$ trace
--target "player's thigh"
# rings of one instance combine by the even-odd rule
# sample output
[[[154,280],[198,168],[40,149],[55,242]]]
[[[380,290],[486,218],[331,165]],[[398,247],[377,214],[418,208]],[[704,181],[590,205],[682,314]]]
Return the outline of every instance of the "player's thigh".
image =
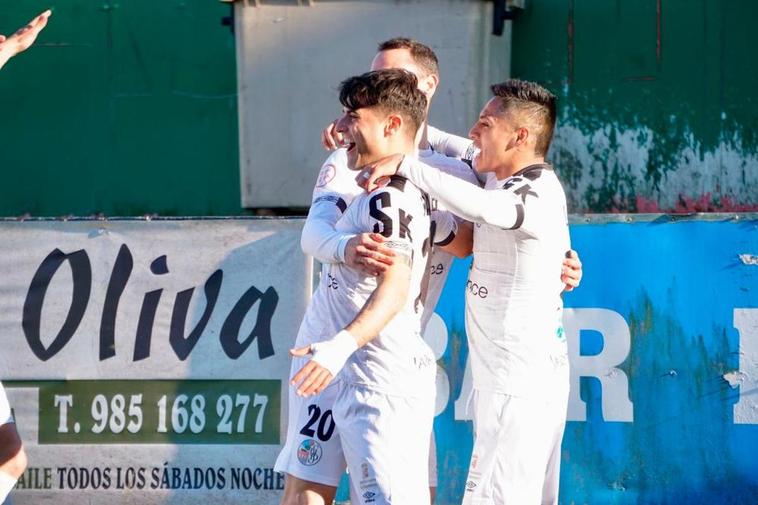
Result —
[[[425,503],[429,502],[428,452],[433,414],[433,399],[402,398],[348,386],[340,395],[335,405],[335,413],[351,477],[351,502],[357,504],[368,503],[376,505],[389,504],[399,505]]]
[[[545,416],[544,402],[478,391],[475,399],[476,435],[464,497],[464,505],[502,504],[534,504],[539,503],[552,437]]]
[[[565,395],[557,397],[554,401],[550,403],[548,408],[552,418],[552,428],[551,445],[547,462],[545,476],[542,493],[542,505],[556,505],[558,502],[558,496],[560,480],[560,466],[562,441],[565,427],[568,399],[568,392]]]
[[[434,500],[434,496],[436,488],[438,484],[438,476],[437,459],[436,442],[433,430],[430,437],[430,442],[428,462],[429,484],[430,490],[430,494],[432,494],[432,503]]]
[[[11,422],[0,425],[0,471],[16,478],[20,477],[26,466],[26,456],[23,449],[23,444],[17,431],[15,423]]]
[[[332,505],[337,491],[337,487],[320,484],[301,479],[287,473],[285,480],[285,487],[280,505]]]
[[[276,470],[305,481],[336,488],[345,469],[345,462],[339,435],[332,411],[337,390],[336,384],[325,389],[322,393],[306,398],[298,397],[290,387],[290,407],[287,439],[275,465]]]

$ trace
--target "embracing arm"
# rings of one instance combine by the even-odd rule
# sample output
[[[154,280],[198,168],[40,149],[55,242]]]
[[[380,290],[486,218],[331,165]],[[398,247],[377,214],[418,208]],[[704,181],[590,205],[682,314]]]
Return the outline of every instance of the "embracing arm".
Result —
[[[524,219],[524,205],[521,197],[510,191],[504,191],[486,190],[477,186],[445,173],[436,168],[409,157],[405,157],[396,173],[407,178],[418,187],[436,198],[442,203],[454,214],[468,221],[489,224],[505,228],[518,228]]]
[[[354,235],[340,232],[335,229],[335,224],[344,210],[345,202],[340,198],[333,195],[327,195],[317,198],[312,204],[301,235],[301,246],[303,251],[323,263],[336,263],[345,261],[345,248],[347,243]]]
[[[440,246],[442,250],[459,258],[464,258],[472,254],[473,248],[473,226],[471,222],[464,221],[459,224],[457,232],[453,240],[446,244]]]
[[[452,134],[438,129],[428,125],[427,130],[427,137],[430,144],[435,151],[449,157],[472,159],[471,157],[475,149],[473,146],[473,140]]]

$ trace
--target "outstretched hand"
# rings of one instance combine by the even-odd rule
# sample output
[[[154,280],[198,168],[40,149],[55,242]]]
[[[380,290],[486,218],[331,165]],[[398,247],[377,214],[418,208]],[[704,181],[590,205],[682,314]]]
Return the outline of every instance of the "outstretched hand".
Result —
[[[383,184],[389,177],[396,174],[405,156],[402,154],[394,154],[363,166],[356,179],[356,183],[368,192],[372,191]]]
[[[15,33],[8,37],[0,34],[0,68],[12,57],[22,52],[27,49],[32,45],[43,28],[47,25],[48,19],[52,13],[51,10],[46,10],[33,19],[25,26],[16,31]]]

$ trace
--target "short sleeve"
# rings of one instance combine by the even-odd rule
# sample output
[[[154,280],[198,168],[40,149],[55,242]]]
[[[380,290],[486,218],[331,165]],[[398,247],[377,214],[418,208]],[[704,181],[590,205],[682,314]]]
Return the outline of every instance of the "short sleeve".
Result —
[[[331,154],[324,163],[321,168],[313,191],[312,204],[323,201],[328,201],[332,202],[339,207],[342,213],[345,209],[358,194],[362,191],[355,181],[355,172],[350,170],[347,166],[347,158],[345,149],[338,149]]]

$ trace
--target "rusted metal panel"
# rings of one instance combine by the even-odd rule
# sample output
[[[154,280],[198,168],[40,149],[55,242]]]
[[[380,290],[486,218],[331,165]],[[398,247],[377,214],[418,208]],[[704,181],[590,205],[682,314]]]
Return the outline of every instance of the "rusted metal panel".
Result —
[[[740,212],[758,210],[758,69],[752,64],[754,47],[758,46],[758,33],[751,24],[758,13],[758,4],[749,0],[676,2],[671,0],[613,1],[540,0],[528,2],[527,9],[513,23],[512,75],[541,82],[557,94],[560,101],[559,120],[550,156],[562,175],[572,212]]]

